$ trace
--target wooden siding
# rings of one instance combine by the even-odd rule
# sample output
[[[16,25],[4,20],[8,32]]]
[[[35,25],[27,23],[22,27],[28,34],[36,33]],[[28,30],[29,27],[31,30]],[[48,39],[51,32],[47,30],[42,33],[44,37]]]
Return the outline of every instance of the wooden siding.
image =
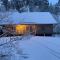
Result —
[[[2,28],[6,30],[6,31],[3,32],[9,31],[8,32],[9,32],[14,35],[20,35],[28,33],[35,35],[48,34],[52,34],[53,32],[53,24],[29,24],[31,25],[27,24],[25,25],[26,24],[21,24],[21,27],[23,25],[26,27],[22,27],[25,29],[22,29],[19,31],[15,28],[19,25],[2,25]],[[24,31],[21,31],[22,30]],[[7,33],[7,34],[8,34],[9,33]]]
[[[36,33],[37,34],[52,34],[53,32],[53,25],[52,24],[50,25],[36,25],[37,28]]]

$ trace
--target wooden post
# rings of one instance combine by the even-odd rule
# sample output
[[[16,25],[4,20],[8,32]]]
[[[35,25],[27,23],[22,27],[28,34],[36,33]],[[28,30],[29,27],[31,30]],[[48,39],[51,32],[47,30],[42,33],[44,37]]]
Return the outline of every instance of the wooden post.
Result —
[[[36,36],[36,29],[37,29],[35,24],[34,27],[34,32]]]

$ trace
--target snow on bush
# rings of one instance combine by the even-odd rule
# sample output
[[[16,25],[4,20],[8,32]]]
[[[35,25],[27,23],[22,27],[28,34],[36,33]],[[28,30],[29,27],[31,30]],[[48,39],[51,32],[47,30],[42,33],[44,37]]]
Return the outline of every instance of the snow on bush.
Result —
[[[16,38],[11,37],[13,38],[7,37],[9,38],[6,37],[2,37],[4,38],[0,38],[0,59],[3,60],[20,60],[21,58],[25,58],[25,56],[24,56],[22,48],[21,49],[19,45],[19,48],[17,45],[19,41],[16,41],[20,38],[14,37]],[[13,39],[17,39],[14,41],[12,41]],[[12,40],[10,40],[11,38]]]

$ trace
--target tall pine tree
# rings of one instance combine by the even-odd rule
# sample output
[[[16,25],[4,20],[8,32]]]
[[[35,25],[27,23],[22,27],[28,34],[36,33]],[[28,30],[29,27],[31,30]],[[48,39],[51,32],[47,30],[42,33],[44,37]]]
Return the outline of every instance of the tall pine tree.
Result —
[[[60,4],[60,0],[58,2],[59,6]]]
[[[43,10],[41,11],[48,11],[49,4],[48,0],[41,0],[41,7],[39,7]]]
[[[6,10],[8,10],[8,0],[2,0],[4,7],[5,5]]]

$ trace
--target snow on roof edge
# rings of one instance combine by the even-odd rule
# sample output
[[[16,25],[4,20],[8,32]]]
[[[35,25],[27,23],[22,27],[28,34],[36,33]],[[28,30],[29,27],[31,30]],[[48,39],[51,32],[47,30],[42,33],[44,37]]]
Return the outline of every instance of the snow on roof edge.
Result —
[[[12,21],[10,24],[53,24],[57,24],[56,20],[55,20],[50,12],[25,12],[21,13],[16,12],[12,13],[12,15],[10,15],[8,19],[10,20],[8,21]],[[7,23],[5,22],[0,23],[3,24],[8,24],[10,23],[8,22]],[[47,16],[48,16],[48,17],[47,18]],[[51,20],[50,21],[50,19],[51,19]],[[44,22],[44,20],[45,20],[45,21]]]

